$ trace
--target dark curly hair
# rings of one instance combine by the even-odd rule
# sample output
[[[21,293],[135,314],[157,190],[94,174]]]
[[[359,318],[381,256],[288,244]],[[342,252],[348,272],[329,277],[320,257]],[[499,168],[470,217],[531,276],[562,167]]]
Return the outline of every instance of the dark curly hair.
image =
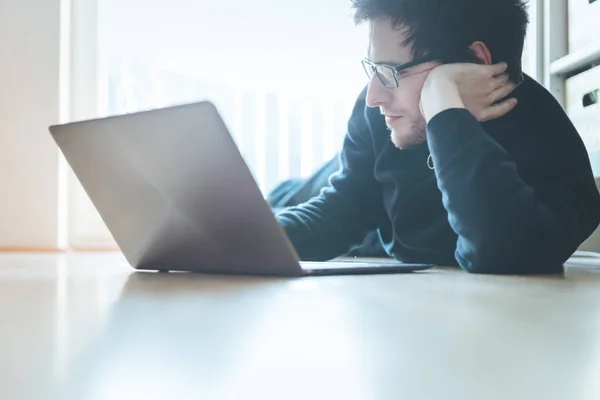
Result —
[[[474,41],[483,41],[490,51],[493,63],[505,61],[508,65],[508,71],[512,80],[519,81],[522,75],[522,56],[525,37],[529,19],[526,0],[352,0],[354,12],[354,19],[357,24],[381,17],[389,17],[397,28],[407,29],[407,44],[412,46],[413,59],[425,55],[432,55],[442,62],[478,62],[469,47]]]

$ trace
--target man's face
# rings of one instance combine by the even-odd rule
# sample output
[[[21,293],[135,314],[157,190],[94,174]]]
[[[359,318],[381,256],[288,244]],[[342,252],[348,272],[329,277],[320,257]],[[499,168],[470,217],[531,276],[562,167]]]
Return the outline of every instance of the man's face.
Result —
[[[437,64],[433,62],[426,62],[397,73],[398,88],[387,88],[379,79],[377,74],[373,74],[369,84],[366,101],[369,107],[379,107],[380,111],[386,118],[386,123],[391,132],[391,139],[396,147],[403,149],[425,141],[425,131],[426,123],[420,111],[419,105],[421,91],[428,74]],[[370,21],[370,34],[368,59],[373,62],[399,66],[412,61],[410,46],[404,45],[404,30],[396,28],[389,18],[380,18]]]

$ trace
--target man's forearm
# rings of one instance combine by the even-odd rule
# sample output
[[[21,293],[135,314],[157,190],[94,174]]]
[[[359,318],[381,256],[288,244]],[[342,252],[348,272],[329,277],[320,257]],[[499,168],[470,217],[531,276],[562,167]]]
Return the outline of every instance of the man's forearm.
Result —
[[[329,198],[319,197],[301,205],[289,208],[278,213],[276,217],[285,230],[301,259],[306,260],[322,261],[334,258],[346,252],[352,245],[359,244],[364,238],[369,229],[373,229],[373,224],[369,222],[366,215],[348,209],[344,202],[335,201],[336,194]]]

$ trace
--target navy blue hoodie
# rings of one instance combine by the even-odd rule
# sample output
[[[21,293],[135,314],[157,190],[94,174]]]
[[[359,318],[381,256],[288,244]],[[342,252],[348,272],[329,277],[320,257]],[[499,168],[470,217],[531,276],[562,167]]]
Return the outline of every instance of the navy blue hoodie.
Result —
[[[480,123],[465,109],[449,109],[438,114],[427,124],[427,142],[400,151],[392,143],[383,117],[378,109],[365,106],[366,89],[359,95],[351,116],[340,157],[341,169],[330,178],[330,185],[309,202],[284,210],[276,215],[302,260],[325,260],[337,257],[361,242],[368,232],[377,229],[387,252],[398,260],[460,267],[473,273],[543,273],[557,271],[600,223],[600,196],[596,187],[585,147],[575,128],[560,105],[546,89],[527,75],[512,95],[520,101],[511,113],[495,120]],[[430,169],[427,160],[430,154],[434,169]]]

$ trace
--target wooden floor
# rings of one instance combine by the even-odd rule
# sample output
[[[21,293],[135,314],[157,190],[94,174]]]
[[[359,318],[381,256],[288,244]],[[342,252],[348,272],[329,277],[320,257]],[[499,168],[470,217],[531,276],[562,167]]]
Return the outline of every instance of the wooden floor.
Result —
[[[573,260],[562,275],[535,277],[478,276],[453,269],[438,269],[415,274],[275,279],[133,272],[119,254],[16,254],[0,254],[0,399],[66,399],[89,400],[150,399],[253,399],[261,400],[352,399],[466,400],[525,399],[600,400],[600,260]]]

